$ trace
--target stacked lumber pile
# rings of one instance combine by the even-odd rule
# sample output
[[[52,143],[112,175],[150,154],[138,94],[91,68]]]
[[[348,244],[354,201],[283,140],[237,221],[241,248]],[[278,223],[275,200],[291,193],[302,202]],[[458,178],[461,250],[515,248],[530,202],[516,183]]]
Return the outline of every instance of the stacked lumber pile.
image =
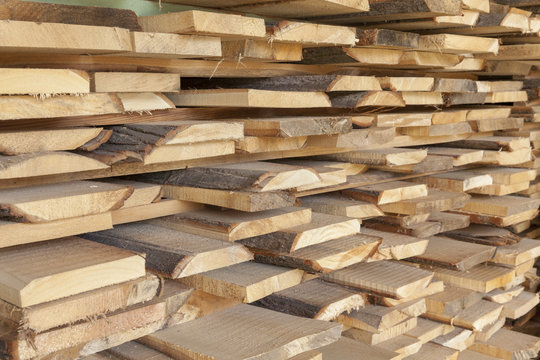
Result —
[[[539,4],[532,0],[465,0],[379,1],[291,0],[165,1],[170,12],[161,11],[157,1],[154,15],[138,16],[131,10],[0,0],[0,274],[0,358],[12,359],[334,359],[434,359],[534,359],[540,351],[540,333],[523,333],[535,318],[540,288],[537,260],[540,255],[540,155]]]

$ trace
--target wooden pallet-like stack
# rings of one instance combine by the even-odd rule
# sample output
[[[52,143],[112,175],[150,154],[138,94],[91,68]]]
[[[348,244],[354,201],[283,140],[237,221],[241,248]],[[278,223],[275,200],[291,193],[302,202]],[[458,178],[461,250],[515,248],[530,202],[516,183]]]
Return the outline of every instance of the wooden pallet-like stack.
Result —
[[[538,1],[486,0],[357,1],[299,0],[156,1],[152,14],[136,14],[128,9],[78,6],[14,0],[0,1],[0,359],[357,359],[359,354],[368,359],[533,359],[539,355],[540,339],[535,316],[539,298],[540,219],[538,82],[540,14]]]

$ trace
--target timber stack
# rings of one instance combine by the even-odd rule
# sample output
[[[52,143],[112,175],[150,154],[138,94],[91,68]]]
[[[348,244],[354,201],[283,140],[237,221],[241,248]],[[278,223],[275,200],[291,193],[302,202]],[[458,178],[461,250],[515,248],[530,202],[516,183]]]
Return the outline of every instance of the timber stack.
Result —
[[[540,217],[540,0],[223,0],[168,0],[152,2],[153,13],[137,14],[129,9],[79,6],[15,0],[0,1],[0,359],[127,359],[131,360],[182,359],[388,359],[536,359],[540,351],[539,297]]]

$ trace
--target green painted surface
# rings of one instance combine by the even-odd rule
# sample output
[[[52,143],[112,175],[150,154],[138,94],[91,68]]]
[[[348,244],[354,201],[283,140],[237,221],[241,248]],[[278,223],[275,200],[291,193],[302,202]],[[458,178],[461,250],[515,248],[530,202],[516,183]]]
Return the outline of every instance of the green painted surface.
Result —
[[[170,12],[180,11],[188,9],[192,9],[192,7],[171,4],[161,3],[161,9],[158,1],[132,0],[30,0],[37,2],[72,5],[95,6],[128,9],[132,10],[139,16],[144,16]]]

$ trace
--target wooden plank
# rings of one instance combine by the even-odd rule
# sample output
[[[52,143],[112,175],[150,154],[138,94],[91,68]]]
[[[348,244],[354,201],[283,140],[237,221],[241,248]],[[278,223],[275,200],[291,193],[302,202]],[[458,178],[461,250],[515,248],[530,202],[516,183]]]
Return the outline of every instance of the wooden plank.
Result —
[[[534,358],[540,350],[540,338],[533,336],[504,329],[502,329],[497,332],[487,341],[478,341],[472,345],[471,350],[488,355],[505,359],[526,358]]]
[[[339,16],[331,16],[315,18],[316,20],[328,22],[352,23],[375,22],[398,19],[410,19],[430,17],[441,15],[457,15],[461,7],[461,2],[451,1],[413,1],[409,0],[398,4],[391,2],[380,2],[370,1],[369,12],[362,13],[360,12]]]
[[[401,234],[385,232],[363,227],[362,233],[368,235],[382,237],[383,239],[376,252],[370,258],[374,260],[399,260],[412,257],[424,253],[428,243],[428,239],[424,239]]]
[[[294,76],[251,78],[188,78],[183,80],[183,87],[187,89],[250,89],[276,91],[286,89],[287,91],[300,92],[312,92],[371,91],[380,91],[381,87],[375,76],[335,75],[306,75],[304,76]]]
[[[417,326],[405,334],[406,336],[410,336],[419,340],[424,344],[428,343],[431,340],[439,336],[449,333],[453,327],[450,325],[422,318],[417,318]]]
[[[357,36],[356,29],[351,27],[327,25],[284,20],[274,24],[266,24],[271,29],[268,33],[270,42],[287,43],[300,43],[303,47],[314,46],[354,46],[357,41]]]
[[[106,352],[99,354],[103,354],[106,356],[113,356],[119,359],[130,360],[143,360],[147,359],[162,360],[173,360],[166,355],[148,347],[135,341],[131,341],[107,350]]]
[[[344,216],[359,219],[383,215],[382,211],[377,206],[370,203],[353,199],[335,194],[323,194],[319,195],[302,197],[301,202],[302,206],[310,207],[314,211],[326,214],[338,216]]]
[[[417,317],[426,312],[426,303],[423,298],[418,300],[414,300],[391,307],[387,307],[378,305],[368,305],[363,308],[357,309],[346,314],[342,314],[338,317],[337,321],[347,326],[376,333],[390,328],[412,317]]]
[[[497,263],[515,266],[519,265],[536,258],[540,255],[540,244],[537,240],[525,238],[522,238],[521,241],[515,244],[506,246],[498,247],[492,261]]]
[[[404,335],[400,335],[390,339],[382,342],[375,346],[376,347],[396,352],[405,357],[412,355],[418,352],[422,346],[422,342],[420,340]]]
[[[499,304],[484,300],[480,300],[475,303],[451,315],[441,314],[432,312],[428,312],[425,316],[434,320],[446,322],[453,325],[458,326],[476,331],[482,331],[497,321],[501,315],[501,311],[503,310],[503,306]]]
[[[381,241],[380,237],[357,234],[303,248],[290,253],[276,253],[268,251],[251,248],[250,249],[255,255],[255,260],[264,263],[301,269],[311,272],[317,272],[328,273],[360,262],[368,258],[375,250]]]
[[[249,247],[276,252],[290,253],[299,249],[355,234],[360,232],[360,221],[356,219],[313,212],[311,222],[307,224],[301,225],[267,234],[241,240],[241,243]]]
[[[407,298],[415,292],[424,289],[429,283],[433,277],[433,273],[395,262],[385,261],[378,261],[380,262],[360,263],[349,267],[323,276],[325,280],[351,287],[363,289],[374,293],[392,297],[399,299]]]
[[[339,340],[329,345],[328,345],[318,349],[323,355],[323,359],[329,358],[330,359],[352,360],[358,358],[358,354],[362,354],[370,359],[377,360],[396,360],[401,358],[401,355],[392,351],[373,346],[357,341],[342,336]]]
[[[130,33],[133,47],[132,52],[124,55],[128,56],[151,57],[176,58],[214,58],[222,56],[221,40],[219,37],[190,35],[184,35],[163,33],[134,31]]]
[[[418,353],[411,355],[408,360],[424,360],[433,359],[433,357],[443,360],[457,360],[460,353],[460,351],[443,346],[432,342],[427,342],[429,343],[424,344]]]
[[[450,67],[458,65],[461,61],[457,55],[453,54],[440,54],[432,52],[407,51],[392,49],[352,48],[308,48],[303,51],[304,63],[309,64],[338,64],[350,66],[370,66],[402,68],[402,69],[441,68]]]
[[[4,280],[0,285],[2,289],[2,299],[21,307],[26,307],[106,286],[134,279],[145,275],[143,257],[130,252],[98,244],[78,238],[68,238],[51,242],[32,244],[22,248],[11,248],[0,250],[2,254],[2,271]],[[59,258],[63,258],[62,262],[55,261]]]
[[[20,359],[30,359],[35,357],[52,356],[70,356],[83,357],[140,337],[182,321],[175,318],[175,314],[186,301],[192,291],[180,284],[168,282],[164,287],[163,295],[152,300],[142,305],[135,305],[123,310],[114,313],[109,316],[89,321],[80,322],[70,326],[62,327],[36,335],[34,345],[30,345],[23,336],[5,338],[2,343]]]
[[[119,209],[111,212],[113,224],[114,225],[147,220],[172,215],[184,212],[203,209],[203,205],[195,203],[166,199],[158,202],[145,205]]]
[[[215,189],[236,191],[241,190],[264,192],[290,189],[319,182],[321,178],[316,171],[308,167],[303,167],[285,164],[266,162],[250,162],[246,163],[216,165],[208,167],[198,167],[174,171],[146,174],[139,177],[145,181],[166,185],[199,188],[201,192],[205,189]]]
[[[46,130],[25,130],[0,132],[0,152],[9,155],[14,155],[39,152],[72,150],[76,149],[100,135],[102,128],[90,128],[81,127],[77,128],[62,129]]]
[[[226,211],[219,211],[208,209],[197,211],[192,211],[151,221],[151,223],[177,230],[191,233],[220,240],[231,241],[235,241],[269,233],[308,223],[311,221],[311,209],[294,207],[260,212],[256,213],[246,213],[232,210]]]
[[[90,85],[88,73],[82,71],[63,69],[12,69],[4,68],[0,70],[0,78],[2,81],[0,88],[0,93],[4,95],[44,94],[81,94],[90,92]]]
[[[458,240],[478,243],[488,245],[501,246],[518,243],[522,238],[507,230],[484,225],[472,224],[469,227],[451,231],[445,234],[446,236],[454,238]]]
[[[251,260],[253,257],[251,253],[241,245],[220,241],[144,223],[134,223],[136,224],[118,225],[112,230],[86,234],[81,237],[104,244],[146,254],[146,266],[154,271],[171,278],[181,278]]]
[[[497,54],[499,50],[499,45],[497,39],[483,38],[479,37],[449,34],[438,34],[434,35],[422,35],[419,40],[419,50],[423,50],[450,53],[470,53],[474,54],[487,53]]]
[[[142,339],[143,343],[174,357],[190,356],[205,357],[225,356],[232,359],[246,359],[258,356],[265,356],[273,358],[283,358],[282,354],[293,356],[328,344],[338,339],[341,331],[341,326],[333,323],[307,319],[303,319],[261,308],[247,305],[240,305],[217,312],[196,320],[188,322],[148,336]],[[230,341],[231,337],[245,344],[251,344],[251,346],[241,345]],[[201,338],[208,339],[203,343],[199,342]]]
[[[488,174],[482,174],[474,172],[465,171],[457,171],[444,174],[436,174],[426,177],[421,178],[414,181],[424,181],[429,186],[443,190],[461,192],[467,192],[479,188],[488,186],[493,184],[493,178]]]
[[[358,29],[356,34],[358,39],[356,46],[362,47],[365,46],[387,48],[397,48],[414,49],[418,48],[419,35],[414,33],[408,33],[385,29]]]
[[[329,321],[333,320],[343,313],[359,309],[364,306],[364,297],[360,294],[338,285],[325,282],[318,279],[314,279],[302,283],[293,287],[274,293],[258,301],[257,305],[276,311],[283,312],[291,315]]]
[[[433,279],[427,287],[420,291],[418,291],[412,296],[408,298],[404,299],[394,299],[394,298],[375,295],[376,296],[370,296],[370,300],[376,303],[379,303],[385,306],[396,306],[412,300],[419,299],[444,291],[444,284],[442,280]]]
[[[218,296],[234,299],[246,303],[251,303],[279,291],[298,285],[302,281],[303,271],[297,269],[293,269],[251,262],[245,262],[201,273],[180,279],[181,283],[199,290]]]
[[[95,72],[92,77],[92,91],[95,92],[176,92],[180,90],[180,74],[158,73],[143,73]]]
[[[510,301],[504,304],[501,316],[511,319],[516,319],[520,318],[524,316],[538,305],[540,301],[538,293],[534,293],[525,291]]]
[[[81,25],[89,25],[107,27],[116,27],[128,29],[132,31],[140,31],[141,27],[138,21],[137,16],[132,10],[101,7],[60,4],[52,4],[28,1],[24,2],[7,0],[3,0],[0,4],[1,19],[13,21],[24,21],[42,23],[59,23]]]
[[[244,126],[244,133],[246,136],[273,137],[273,136],[286,138],[307,136],[320,135],[326,135],[346,133],[352,130],[352,124],[350,118],[344,117],[317,117],[296,117],[274,118],[262,118],[242,119]]]
[[[160,202],[162,195],[162,191],[160,186],[151,184],[127,180],[119,179],[106,179],[110,182],[118,185],[132,187],[134,190],[132,194],[124,202],[122,209],[139,206],[147,205],[156,202]]]
[[[302,43],[286,43],[274,42],[270,43],[266,40],[246,39],[240,40],[230,40],[222,42],[223,58],[231,60],[237,60],[284,62],[298,62],[302,60]]]
[[[428,194],[426,185],[400,181],[369,185],[343,190],[342,193],[355,199],[366,201],[379,205],[387,203],[398,202],[404,200],[412,199],[425,196]]]
[[[474,197],[470,198],[462,209],[464,211],[472,212],[489,215],[502,216],[514,215],[526,211],[536,209],[540,206],[540,201],[533,199],[525,199],[521,197],[513,196],[490,197],[488,196],[475,195]]]
[[[401,335],[416,327],[417,319],[416,317],[411,317],[389,328],[375,333],[360,329],[351,328],[344,332],[344,336],[351,338],[358,341],[363,342],[370,345],[377,345]]]
[[[162,185],[163,192],[166,197],[179,200],[194,202],[248,212],[257,212],[294,206],[296,198],[288,192],[284,191],[270,191],[264,192],[206,189],[194,187],[167,185]]]
[[[79,172],[109,169],[110,167],[101,161],[95,160],[89,157],[68,152],[58,151],[52,152],[41,152],[24,154],[12,156],[4,156],[0,155],[0,179],[28,178],[58,174],[60,175]]]
[[[311,16],[334,15],[353,13],[362,11],[366,11],[370,8],[368,1],[341,0],[337,1],[331,0],[287,0],[282,4],[273,4],[272,2],[256,0],[255,1],[243,0],[229,0],[225,3],[221,3],[217,4],[210,0],[167,0],[167,2],[197,6],[225,9],[256,14],[265,15],[270,17],[287,18],[297,18],[301,16]]]
[[[431,341],[449,348],[457,350],[462,351],[470,347],[474,343],[475,339],[474,333],[470,330],[456,327],[453,331],[445,335],[439,336]]]
[[[148,275],[131,281],[109,286],[90,291],[26,308],[21,308],[4,301],[0,301],[0,315],[3,319],[7,319],[18,326],[23,331],[29,330],[39,333],[61,326],[74,323],[95,316],[103,314],[108,315],[118,310],[122,310],[129,306],[152,300],[158,293],[160,282],[155,275]]]
[[[138,17],[142,27],[145,32],[152,32],[205,35],[236,38],[238,37],[257,38],[262,38],[266,35],[264,20],[259,18],[249,17],[231,14],[218,13],[195,10],[176,12],[164,14]]]
[[[0,244],[0,248],[8,247],[55,239],[61,237],[73,236],[89,232],[111,229],[113,225],[112,222],[111,213],[106,212],[98,214],[83,216],[40,223],[23,223],[7,221],[0,221],[0,230],[3,234]]]
[[[434,84],[434,78],[426,77],[379,77],[378,79],[381,85],[384,90],[397,91],[432,91]],[[421,116],[423,115],[417,114],[412,114],[408,116]],[[382,116],[384,119],[384,113],[377,116]]]
[[[120,113],[125,110],[121,101],[115,94],[89,94],[83,97],[70,95],[62,95],[46,98],[41,100],[32,96],[21,95],[17,96],[4,96],[0,97],[0,106],[3,110],[0,120],[10,120],[34,118],[50,118],[66,116],[99,115],[113,113]]]
[[[5,189],[0,191],[0,207],[6,216],[18,218],[26,222],[38,223],[106,212],[116,209],[122,206],[125,199],[129,197],[133,191],[131,188],[112,184],[87,181],[75,182],[28,187],[23,190]]]
[[[168,95],[174,104],[178,106],[195,106],[206,107],[210,106],[231,107],[253,107],[296,108],[322,108],[331,106],[330,100],[326,94],[318,92],[297,92],[262,90],[246,89],[229,90],[228,89],[223,89],[219,90],[186,90],[180,93]]]
[[[337,161],[345,161],[355,163],[374,165],[384,165],[395,166],[413,164],[420,162],[425,159],[427,155],[427,151],[425,150],[393,148],[386,148],[388,149],[372,150],[360,150],[352,152],[342,153],[323,156],[320,158]]]
[[[388,212],[411,215],[441,211],[444,211],[457,208],[462,208],[463,206],[468,200],[470,196],[466,194],[448,192],[436,190],[430,190],[427,196],[413,199],[405,200],[399,202],[380,205],[380,207],[383,211]]]
[[[466,271],[477,265],[486,262],[492,258],[496,251],[495,247],[478,244],[463,242],[444,237],[434,236],[429,239],[428,245],[424,254],[412,258],[412,261],[430,264],[435,264],[441,266],[447,267],[461,271]]]
[[[470,269],[466,272],[462,272],[439,267],[431,266],[428,268],[434,272],[434,277],[441,280],[450,285],[481,292],[488,292],[494,289],[505,285],[511,282],[515,276],[515,270],[500,267],[479,265]]]
[[[125,29],[100,26],[78,25],[55,23],[42,23],[26,21],[0,20],[0,29],[6,36],[0,43],[0,51],[5,52],[9,51],[46,53],[50,52],[78,54],[100,54],[128,52],[132,49],[129,30]]]

